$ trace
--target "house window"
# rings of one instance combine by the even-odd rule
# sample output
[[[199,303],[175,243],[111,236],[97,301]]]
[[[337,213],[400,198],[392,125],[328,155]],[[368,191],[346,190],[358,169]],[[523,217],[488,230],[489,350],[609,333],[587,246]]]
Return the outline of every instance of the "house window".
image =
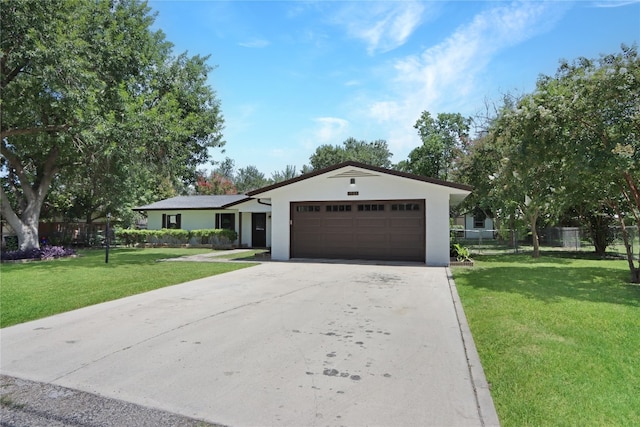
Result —
[[[171,229],[180,229],[181,227],[181,214],[167,215],[169,214],[163,214],[162,217],[162,228]]]
[[[359,204],[358,207],[358,211],[384,211],[385,204]]]
[[[235,230],[235,213],[215,213],[215,229],[222,229]]]
[[[394,211],[419,211],[420,209],[420,205],[415,203],[402,203],[400,204],[392,204],[391,208],[393,212]]]
[[[350,212],[352,207],[351,205],[327,205],[326,208],[326,212]]]
[[[476,211],[475,210],[473,220],[474,218],[474,228],[483,228],[485,227],[485,223],[486,215],[484,212],[480,211]]]
[[[318,205],[298,205],[300,206],[296,206],[296,212],[320,212],[320,206]]]

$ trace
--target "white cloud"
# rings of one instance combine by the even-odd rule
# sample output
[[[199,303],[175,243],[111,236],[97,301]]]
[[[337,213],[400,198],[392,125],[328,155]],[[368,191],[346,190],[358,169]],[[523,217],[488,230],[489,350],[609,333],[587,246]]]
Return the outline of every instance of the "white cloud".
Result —
[[[596,7],[603,8],[620,7],[638,3],[640,3],[640,0],[608,0],[604,1],[597,1],[592,4]]]
[[[433,113],[462,111],[458,110],[447,111],[453,106],[459,106],[486,95],[482,87],[478,87],[477,78],[485,72],[494,57],[503,50],[516,45],[553,27],[567,6],[546,2],[515,2],[507,5],[502,4],[478,14],[466,25],[459,27],[446,39],[440,43],[424,50],[421,54],[409,56],[396,61],[390,73],[391,86],[384,95],[384,99],[369,99],[365,115],[387,129],[388,141],[392,151],[403,158],[408,150],[420,143],[413,125],[422,111],[427,110]]]
[[[424,3],[416,1],[403,1],[401,2],[368,2],[364,4],[360,2],[350,3],[339,12],[334,18],[334,23],[345,27],[349,36],[362,40],[366,43],[368,53],[386,52],[403,45],[421,23],[425,7]]]
[[[336,139],[341,137],[345,132],[349,125],[348,121],[340,118],[330,117],[322,117],[314,119],[314,120],[318,125],[314,133],[315,138],[317,142],[322,144],[329,143],[340,143]]]
[[[312,120],[316,124],[311,128],[302,131],[301,145],[307,150],[313,150],[320,145],[327,144],[338,145],[348,137],[347,133],[350,125],[349,121],[340,118],[332,117],[319,117]]]
[[[238,43],[238,45],[243,47],[250,48],[264,48],[270,45],[270,41],[263,39],[255,38],[247,41],[241,42]]]

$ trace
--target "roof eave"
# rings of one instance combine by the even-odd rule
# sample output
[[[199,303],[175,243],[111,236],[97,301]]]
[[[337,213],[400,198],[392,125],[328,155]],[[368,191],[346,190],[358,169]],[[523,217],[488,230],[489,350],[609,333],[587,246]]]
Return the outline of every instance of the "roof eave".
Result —
[[[246,193],[249,196],[254,196],[298,182],[317,176],[345,167],[356,167],[377,172],[420,181],[433,184],[470,192],[473,190],[473,187],[467,185],[450,182],[413,174],[375,166],[368,165],[363,163],[352,161],[348,161],[325,168],[321,169],[284,181],[251,191]]]

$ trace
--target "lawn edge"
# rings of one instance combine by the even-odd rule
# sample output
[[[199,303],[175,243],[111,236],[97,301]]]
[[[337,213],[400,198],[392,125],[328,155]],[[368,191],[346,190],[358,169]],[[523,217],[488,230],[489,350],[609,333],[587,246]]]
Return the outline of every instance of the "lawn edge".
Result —
[[[449,267],[445,268],[449,286],[454,305],[467,362],[481,422],[483,426],[500,426],[498,415],[490,392],[490,388],[485,376],[483,368],[468,323],[457,289],[452,273]]]

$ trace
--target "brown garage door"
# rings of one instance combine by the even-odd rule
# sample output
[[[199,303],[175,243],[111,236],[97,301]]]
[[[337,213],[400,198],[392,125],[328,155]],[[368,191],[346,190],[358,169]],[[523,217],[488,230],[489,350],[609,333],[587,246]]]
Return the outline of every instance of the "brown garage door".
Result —
[[[425,261],[425,223],[424,200],[395,200],[393,201],[365,201],[297,202],[291,203],[291,258],[320,258],[419,261]]]

